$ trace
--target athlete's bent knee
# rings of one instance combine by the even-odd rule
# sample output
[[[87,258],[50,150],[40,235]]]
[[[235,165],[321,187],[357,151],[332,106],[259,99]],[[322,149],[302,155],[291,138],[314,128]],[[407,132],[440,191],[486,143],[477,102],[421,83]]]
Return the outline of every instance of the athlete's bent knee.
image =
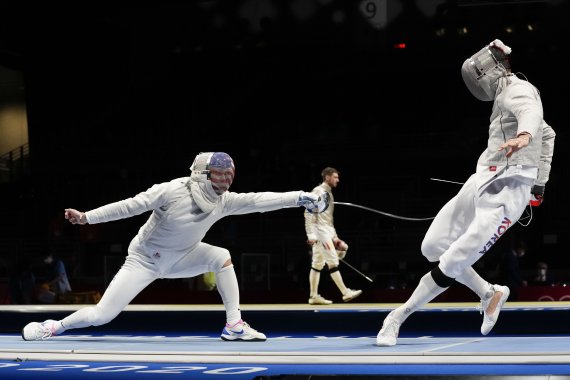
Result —
[[[430,240],[425,240],[422,242],[421,249],[422,255],[428,259],[428,261],[433,262],[439,261],[439,257],[444,253],[442,250],[437,248],[436,244]]]
[[[312,269],[319,272],[324,268],[325,264],[324,262],[321,262],[317,263],[312,263],[311,268]]]
[[[447,288],[452,285],[455,281],[455,279],[447,276],[443,273],[439,267],[440,266],[436,266],[430,273],[435,283],[439,286],[443,288]]]

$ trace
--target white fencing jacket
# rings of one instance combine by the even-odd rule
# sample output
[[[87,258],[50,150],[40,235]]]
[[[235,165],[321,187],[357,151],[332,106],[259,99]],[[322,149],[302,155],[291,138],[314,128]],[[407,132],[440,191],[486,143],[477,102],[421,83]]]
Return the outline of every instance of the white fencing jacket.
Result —
[[[510,75],[499,87],[494,101],[490,120],[488,146],[478,159],[478,167],[487,167],[494,166],[501,167],[518,165],[538,167],[538,176],[534,183],[543,186],[548,182],[554,148],[555,132],[543,119],[543,109],[541,99],[538,90],[530,83],[519,78],[515,75]],[[499,146],[509,139],[516,138],[521,132],[529,132],[532,137],[530,144],[526,147],[516,152],[509,159],[505,155],[505,151],[498,151]]]
[[[203,238],[213,224],[225,216],[277,210],[289,206],[296,206],[301,191],[278,193],[273,192],[241,193],[226,192],[219,197],[215,209],[208,213],[204,213],[198,206],[192,196],[188,182],[190,177],[182,177],[168,182],[157,184],[133,197],[103,206],[93,210],[86,212],[86,219],[89,224],[101,223],[131,217],[151,210],[152,213],[146,222],[139,230],[130,247],[149,256],[155,255],[157,251],[161,255],[184,255],[191,251]]]

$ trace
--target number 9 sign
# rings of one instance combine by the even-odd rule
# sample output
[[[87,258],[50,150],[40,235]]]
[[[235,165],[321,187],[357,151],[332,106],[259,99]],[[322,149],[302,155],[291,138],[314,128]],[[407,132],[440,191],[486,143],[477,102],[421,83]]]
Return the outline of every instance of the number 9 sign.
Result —
[[[360,3],[360,10],[364,16],[371,24],[374,28],[378,29],[382,29],[386,26],[387,22],[387,0],[365,0]]]

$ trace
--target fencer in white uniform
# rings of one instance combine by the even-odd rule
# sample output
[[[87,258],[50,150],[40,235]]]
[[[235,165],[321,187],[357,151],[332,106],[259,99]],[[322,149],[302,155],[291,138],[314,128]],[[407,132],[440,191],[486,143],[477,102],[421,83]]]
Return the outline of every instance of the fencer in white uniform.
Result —
[[[128,256],[97,305],[83,308],[60,320],[48,320],[42,323],[31,322],[22,329],[23,340],[34,340],[45,339],[71,329],[102,325],[111,321],[147,286],[155,280],[163,278],[189,278],[208,272],[215,272],[217,287],[226,310],[226,323],[220,338],[229,341],[265,341],[267,336],[250,327],[241,317],[238,283],[229,251],[223,248],[204,243],[202,239],[213,224],[222,218],[231,215],[270,211],[293,206],[304,206],[317,212],[325,207],[316,195],[301,191],[283,192],[235,193],[228,191],[235,174],[234,162],[228,154],[221,152],[206,152],[197,155],[190,169],[190,176],[155,185],[133,197],[103,206],[87,212],[81,212],[74,209],[65,209],[65,217],[73,224],[96,224],[130,217],[152,211],[148,219],[128,246]]]
[[[536,206],[542,202],[545,186],[548,180],[554,148],[555,132],[543,119],[543,109],[539,92],[534,86],[511,72],[509,57],[511,49],[499,40],[495,40],[464,62],[461,71],[465,83],[471,93],[479,100],[493,102],[487,147],[480,156],[474,174],[467,180],[458,193],[439,212],[428,229],[421,246],[422,254],[431,262],[439,262],[432,271],[423,276],[410,298],[402,305],[388,314],[377,337],[377,346],[391,346],[396,344],[400,326],[414,312],[446,290],[455,280],[472,289],[481,299],[483,318],[481,333],[486,336],[496,324],[500,310],[510,294],[508,287],[487,283],[472,267],[513,224],[517,222],[529,204]]]
[[[354,290],[346,286],[339,270],[339,259],[343,259],[347,255],[348,244],[338,237],[334,224],[334,198],[332,189],[337,187],[340,180],[338,169],[327,167],[321,171],[322,183],[314,188],[312,191],[315,195],[320,195],[324,194],[328,200],[329,207],[319,213],[313,213],[308,210],[304,213],[307,242],[311,247],[312,251],[311,267],[309,276],[310,292],[308,303],[312,305],[326,305],[334,303],[320,295],[318,291],[322,269],[327,265],[331,278],[341,293],[344,302],[349,302],[362,294],[362,290]]]

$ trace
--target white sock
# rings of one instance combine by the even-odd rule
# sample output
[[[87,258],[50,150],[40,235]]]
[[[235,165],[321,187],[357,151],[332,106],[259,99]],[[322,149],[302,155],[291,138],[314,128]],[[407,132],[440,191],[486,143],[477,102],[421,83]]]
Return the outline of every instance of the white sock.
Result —
[[[233,264],[223,268],[218,272],[216,274],[216,282],[218,291],[221,296],[226,312],[226,322],[230,325],[234,325],[241,320],[240,299],[238,283]]]
[[[72,329],[81,328],[92,326],[96,315],[99,315],[99,309],[95,306],[89,306],[80,309],[66,317],[57,324],[56,333],[59,334],[64,331],[68,329]],[[60,325],[62,330],[60,332]]]
[[[468,267],[460,276],[456,278],[457,281],[463,284],[469,288],[477,294],[482,300],[486,300],[492,296],[494,292],[491,285],[480,276],[472,267]]]
[[[318,294],[318,290],[320,279],[320,277],[321,273],[311,268],[309,276],[310,292],[310,297],[314,297]]]
[[[60,321],[55,321],[53,324],[54,333],[55,335],[59,335],[66,331],[66,328],[63,327],[61,319]]]
[[[335,272],[330,273],[330,275],[332,279],[335,283],[338,288],[343,295],[346,294],[347,290],[348,290],[344,283],[341,275],[339,271],[335,271]]]
[[[448,288],[443,288],[437,285],[433,279],[431,272],[429,272],[422,277],[418,285],[408,300],[394,311],[391,316],[400,323],[402,323],[414,312],[432,300]]]

